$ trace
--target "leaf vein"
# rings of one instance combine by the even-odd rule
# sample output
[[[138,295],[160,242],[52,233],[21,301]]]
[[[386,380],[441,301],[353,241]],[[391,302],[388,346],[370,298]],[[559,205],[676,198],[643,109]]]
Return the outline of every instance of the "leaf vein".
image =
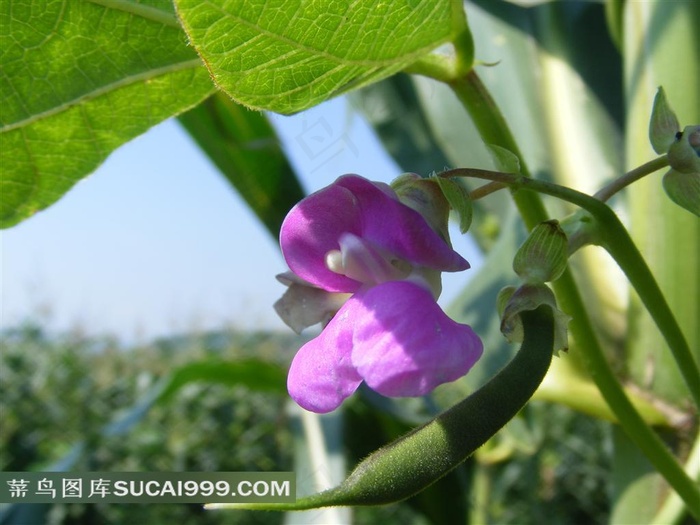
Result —
[[[203,3],[222,14],[223,17],[229,17],[244,26],[259,32],[272,40],[276,40],[289,46],[298,48],[310,54],[317,55],[329,60],[345,66],[381,67],[395,65],[397,60],[397,56],[385,59],[373,59],[369,60],[357,59],[349,59],[334,54],[324,49],[319,49],[276,33],[274,33],[242,18],[231,14],[219,6],[215,5],[210,2]],[[399,59],[403,62],[416,60],[435,47],[432,43],[430,46],[425,46],[408,53],[402,53]]]
[[[84,94],[72,100],[63,102],[54,107],[19,121],[0,127],[0,133],[5,133],[20,128],[70,109],[70,108],[121,88],[138,82],[145,81],[170,73],[203,66],[201,60],[198,58],[190,60],[172,64],[125,77],[109,84],[102,86]]]

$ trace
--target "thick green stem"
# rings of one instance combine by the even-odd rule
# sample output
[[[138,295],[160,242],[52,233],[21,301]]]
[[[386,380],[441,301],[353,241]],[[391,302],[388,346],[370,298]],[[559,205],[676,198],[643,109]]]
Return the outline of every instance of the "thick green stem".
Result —
[[[671,453],[633,407],[607,362],[573,277],[568,269],[553,286],[563,309],[573,317],[570,327],[573,336],[582,349],[582,354],[590,374],[625,431],[688,505],[696,517],[700,517],[700,490],[685,473]],[[514,191],[513,199],[528,229],[549,218],[537,191],[568,200],[587,210],[603,225],[619,231],[614,236],[624,236],[629,240],[628,234],[611,209],[602,202],[582,193],[532,179],[518,147],[502,114],[473,69],[466,75],[440,80],[447,83],[467,110],[485,142],[508,149],[520,159],[521,175],[500,174],[496,177],[481,177],[489,180],[506,183],[513,189],[524,188],[534,191]],[[630,239],[627,247],[632,246],[632,253],[622,254],[614,246],[610,252],[624,271],[631,270],[629,265],[641,263],[645,271],[631,271],[632,285],[639,288],[646,298],[645,305],[649,308],[647,301],[660,301],[649,310],[665,337],[675,342],[674,355],[691,390],[700,385],[700,374],[683,335],[646,264]],[[447,176],[457,176],[460,170],[451,170]],[[697,401],[700,396],[700,389],[696,388],[694,395]],[[461,49],[455,46],[458,57]],[[469,175],[468,169],[462,175]],[[689,372],[683,369],[689,365]]]
[[[681,524],[685,514],[685,509],[682,501],[675,493],[671,493],[667,497],[665,501],[651,522],[651,523],[668,524]],[[686,461],[685,469],[688,475],[698,483],[700,483],[700,433],[696,436],[696,440]]]
[[[468,176],[506,184],[515,189],[526,189],[556,197],[572,203],[586,210],[597,222],[596,228],[602,244],[624,272],[666,340],[694,401],[700,408],[700,369],[681,330],[652,273],[624,227],[613,211],[604,203],[593,197],[569,188],[519,175],[465,168],[460,168],[443,172],[440,176]]]
[[[553,285],[562,309],[573,317],[570,328],[578,346],[582,349],[581,355],[591,376],[627,434],[686,503],[693,514],[700,518],[700,489],[687,475],[660,439],[644,421],[627,397],[608,363],[570,271],[567,270]],[[688,385],[695,397],[700,396],[700,374],[683,336],[648,268],[620,222],[610,208],[599,200],[579,192],[550,183],[517,175],[470,169],[456,169],[445,172],[440,176],[470,176],[508,184],[513,188],[535,191],[561,198],[584,208],[597,220],[606,233],[604,237],[607,241],[620,243],[623,247],[615,246],[610,253],[626,272],[632,265],[631,280],[633,286],[640,286],[639,293],[644,295],[643,301],[658,302],[649,310],[674,350]]]
[[[468,74],[449,80],[448,84],[469,113],[483,140],[487,144],[499,146],[508,150],[518,157],[522,175],[530,177],[529,170],[504,118],[495,102],[475,71],[471,70]],[[526,225],[530,229],[547,219],[547,214],[539,195],[529,192],[515,192],[512,197]]]

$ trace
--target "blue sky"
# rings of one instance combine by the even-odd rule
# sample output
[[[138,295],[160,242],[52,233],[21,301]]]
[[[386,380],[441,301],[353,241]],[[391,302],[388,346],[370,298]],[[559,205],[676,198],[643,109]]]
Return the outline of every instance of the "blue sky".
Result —
[[[97,171],[79,183],[58,203],[17,226],[0,233],[2,256],[2,307],[0,325],[3,329],[28,319],[38,319],[54,330],[79,330],[88,334],[112,334],[127,342],[187,331],[235,327],[243,329],[286,329],[270,307],[285,289],[273,277],[286,269],[276,243],[176,121],[170,119],[115,151]],[[350,111],[342,98],[292,117],[270,117],[308,193],[327,185],[343,173],[356,172],[373,180],[390,181],[401,172],[381,148],[362,118]],[[454,247],[474,263],[473,245],[453,235]],[[464,282],[464,275],[446,282],[445,301],[451,297],[450,282]]]

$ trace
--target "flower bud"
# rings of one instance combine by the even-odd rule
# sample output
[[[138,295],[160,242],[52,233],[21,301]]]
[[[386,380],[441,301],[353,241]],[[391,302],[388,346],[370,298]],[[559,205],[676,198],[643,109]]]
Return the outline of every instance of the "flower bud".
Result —
[[[680,128],[680,125],[676,116],[667,101],[663,88],[659,86],[653,105],[652,113],[649,125],[649,138],[653,148],[657,154],[663,154],[667,152],[669,148],[676,138],[676,135]]]
[[[566,268],[567,262],[568,245],[566,235],[555,219],[541,223],[534,228],[515,256],[513,263],[513,270],[527,283],[542,283],[558,279]]]
[[[688,126],[681,132],[676,135],[676,139],[670,146],[668,150],[668,157],[670,166],[675,170],[682,173],[700,173],[700,125]]]

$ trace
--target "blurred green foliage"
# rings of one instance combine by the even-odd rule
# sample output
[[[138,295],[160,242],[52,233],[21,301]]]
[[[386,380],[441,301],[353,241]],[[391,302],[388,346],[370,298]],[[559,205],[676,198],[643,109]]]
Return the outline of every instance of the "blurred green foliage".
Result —
[[[79,443],[83,443],[82,452],[71,470],[79,471],[256,471],[292,469],[290,437],[284,407],[287,400],[278,394],[258,392],[245,388],[200,382],[188,384],[166,403],[154,405],[126,436],[104,431],[110,422],[137,404],[165,374],[179,365],[210,357],[235,360],[255,354],[259,357],[279,360],[291,355],[291,351],[279,351],[295,339],[259,334],[241,336],[226,334],[171,339],[129,349],[120,348],[116,341],[75,337],[50,337],[38,326],[28,325],[5,333],[0,348],[0,411],[3,421],[0,431],[0,465],[3,470],[27,471],[46,468],[65,458]],[[55,505],[48,515],[49,523],[198,523],[202,524],[281,523],[282,516],[274,514],[248,514],[204,512],[200,505],[74,505]]]
[[[125,434],[108,429],[151,394],[162,378],[183,365],[214,359],[233,362],[253,357],[284,366],[303,339],[285,334],[219,332],[182,336],[126,348],[110,338],[88,338],[78,335],[51,336],[35,323],[4,332],[0,346],[0,468],[20,471],[56,468],[61,461],[75,471],[228,471],[295,470],[292,426],[284,394],[200,381],[187,384],[163,403],[154,403]],[[520,445],[511,453],[494,461],[491,454],[478,455],[432,488],[401,504],[354,509],[353,523],[421,524],[458,522],[512,524],[605,523],[609,512],[610,425],[550,404],[532,403],[520,414],[518,431],[509,428],[505,440],[517,434]],[[59,504],[29,513],[17,506],[0,510],[0,523],[99,524],[145,523],[214,524],[283,523],[283,513],[206,512],[198,505],[99,505]],[[426,407],[415,400],[385,400],[364,390],[349,402],[345,415],[344,447],[351,466],[374,448],[397,437],[416,424],[411,418],[427,417]],[[41,516],[42,522],[26,522],[26,516]]]

